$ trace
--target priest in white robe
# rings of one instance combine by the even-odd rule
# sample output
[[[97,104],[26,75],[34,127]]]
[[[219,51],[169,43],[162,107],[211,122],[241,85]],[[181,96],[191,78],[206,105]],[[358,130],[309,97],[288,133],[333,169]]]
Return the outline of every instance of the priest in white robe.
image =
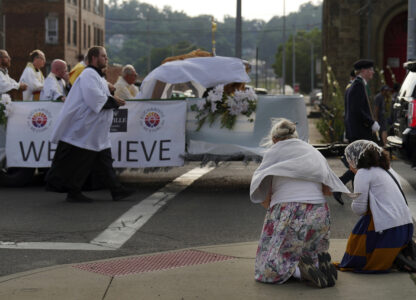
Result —
[[[59,59],[55,59],[51,65],[51,71],[45,80],[44,85],[41,92],[39,100],[56,100],[65,101],[66,93],[66,82],[69,78],[67,65],[65,61]]]
[[[123,99],[136,99],[136,95],[137,95],[139,91],[137,87],[136,87],[134,83],[135,83],[137,76],[134,66],[130,65],[126,65],[122,68],[122,72],[114,86],[115,86],[116,90],[115,91],[115,95]]]
[[[108,60],[105,48],[96,46],[89,49],[88,54],[89,64],[76,81],[70,91],[55,125],[52,135],[52,142],[58,144],[51,167],[46,177],[47,189],[54,191],[68,193],[66,200],[72,202],[91,202],[92,199],[82,194],[81,190],[91,172],[99,177],[110,190],[114,201],[120,200],[131,195],[135,190],[125,188],[118,182],[112,164],[111,146],[109,133],[113,118],[113,110],[126,104],[124,100],[116,96],[111,96],[106,80],[103,76],[102,69],[106,67]]]
[[[41,91],[43,87],[44,83],[44,76],[41,70],[44,66],[46,62],[45,54],[40,50],[35,50],[30,53],[31,62],[28,62],[27,65],[22,74],[19,81],[27,84],[28,88],[23,92],[23,100],[28,101],[39,100]]]
[[[8,72],[8,68],[10,68],[11,63],[11,59],[7,51],[5,50],[0,50],[0,98],[1,100],[1,95],[5,94],[15,89],[16,90],[20,90],[24,91],[27,87],[27,85],[23,83],[19,83],[17,82],[9,76]]]

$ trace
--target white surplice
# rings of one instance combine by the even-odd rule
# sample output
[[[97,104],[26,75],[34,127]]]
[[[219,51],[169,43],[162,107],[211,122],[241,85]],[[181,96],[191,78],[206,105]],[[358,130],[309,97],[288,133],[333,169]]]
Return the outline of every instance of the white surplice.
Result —
[[[6,93],[14,89],[19,89],[20,84],[10,77],[7,71],[7,69],[4,69],[0,71],[0,98],[1,96],[1,95]]]
[[[41,92],[39,101],[40,100],[56,100],[60,97],[65,95],[65,81],[62,79],[58,79],[55,74],[54,75],[51,71],[47,77],[44,82],[44,85]]]
[[[42,90],[44,83],[44,78],[43,74],[40,70],[36,72],[35,68],[32,63],[28,63],[21,76],[19,81],[27,84],[27,88],[23,93],[23,100],[26,101],[32,101],[33,99],[33,92],[39,92]]]
[[[65,101],[52,134],[52,142],[56,143],[62,141],[81,148],[94,151],[101,151],[111,147],[109,133],[113,117],[113,109],[102,109],[110,95],[107,82],[104,77],[101,77],[95,69],[87,67],[81,74],[72,87]]]
[[[133,84],[128,84],[125,79],[121,76],[120,75],[117,81],[114,86],[116,88],[115,92],[115,96],[119,97],[123,99],[135,99],[137,94],[139,93],[139,89]]]

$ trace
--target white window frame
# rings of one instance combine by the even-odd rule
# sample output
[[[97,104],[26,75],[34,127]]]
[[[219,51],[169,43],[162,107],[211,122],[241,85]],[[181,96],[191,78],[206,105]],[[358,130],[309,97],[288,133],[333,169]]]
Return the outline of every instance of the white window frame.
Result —
[[[58,44],[59,38],[59,20],[57,16],[47,16],[45,20],[45,43],[48,44]],[[53,20],[55,21],[55,28],[50,28],[50,21],[54,21]],[[54,36],[49,33],[53,32],[54,30],[56,33]]]

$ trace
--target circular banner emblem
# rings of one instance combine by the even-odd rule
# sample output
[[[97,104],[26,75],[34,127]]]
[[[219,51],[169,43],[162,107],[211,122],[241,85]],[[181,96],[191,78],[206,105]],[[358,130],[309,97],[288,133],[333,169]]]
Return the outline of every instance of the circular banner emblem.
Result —
[[[164,116],[163,112],[159,109],[157,108],[150,108],[143,111],[140,118],[142,122],[143,128],[148,131],[156,131],[163,127],[164,123]]]
[[[33,130],[31,131],[41,132],[45,130],[50,127],[51,121],[51,114],[48,110],[44,109],[36,109],[31,111],[28,115],[27,120],[28,126]]]

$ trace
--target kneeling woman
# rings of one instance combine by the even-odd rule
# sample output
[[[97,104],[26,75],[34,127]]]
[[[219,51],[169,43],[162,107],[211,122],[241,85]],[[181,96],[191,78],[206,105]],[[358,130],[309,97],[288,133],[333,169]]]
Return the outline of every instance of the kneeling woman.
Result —
[[[410,240],[413,234],[413,227],[411,213],[402,194],[397,173],[391,169],[388,154],[374,142],[363,140],[359,140],[349,144],[345,150],[345,155],[351,170],[355,173],[354,192],[361,194],[352,202],[352,210],[361,217],[349,237],[346,251],[341,262],[337,266],[340,270],[370,273],[386,272],[391,268],[394,261],[401,250]]]
[[[329,167],[325,158],[312,146],[298,139],[295,124],[285,119],[279,119],[272,127],[265,146],[270,146],[264,156],[261,164],[255,172],[252,179],[250,190],[251,201],[255,203],[262,203],[267,209],[266,215],[256,255],[255,272],[255,279],[260,282],[271,283],[284,283],[292,276],[312,282],[316,286],[322,288],[334,285],[337,277],[336,270],[332,264],[330,255],[327,253],[329,246],[330,215],[328,206],[324,195],[330,194],[330,190],[349,193],[347,189]]]

